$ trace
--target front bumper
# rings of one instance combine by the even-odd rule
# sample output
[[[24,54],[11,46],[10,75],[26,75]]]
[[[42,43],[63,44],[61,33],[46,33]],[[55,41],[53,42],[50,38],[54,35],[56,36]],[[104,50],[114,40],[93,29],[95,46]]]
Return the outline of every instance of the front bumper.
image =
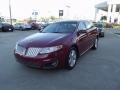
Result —
[[[66,55],[62,52],[64,51],[59,51],[57,52],[52,53],[48,54],[45,54],[39,55],[35,57],[31,57],[20,55],[16,53],[14,54],[16,58],[17,61],[28,66],[36,68],[40,68],[47,69],[52,68],[63,67],[65,63],[65,57]]]

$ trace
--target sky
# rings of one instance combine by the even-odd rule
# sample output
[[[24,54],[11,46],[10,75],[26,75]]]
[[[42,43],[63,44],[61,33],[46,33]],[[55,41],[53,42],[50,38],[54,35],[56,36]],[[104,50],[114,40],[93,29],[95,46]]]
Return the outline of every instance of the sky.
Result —
[[[90,19],[94,19],[95,11],[95,10],[94,6],[99,3],[107,0],[11,0],[12,13],[12,17],[15,18],[27,18],[31,16],[33,11],[37,11],[40,18],[41,17],[54,16],[58,17],[58,11],[61,9],[63,9],[65,14],[66,14],[66,18],[67,16],[75,18],[79,17],[78,18]],[[9,0],[0,0],[1,1],[0,6],[0,16],[10,17],[9,16]],[[70,8],[65,7],[68,6],[69,4]]]

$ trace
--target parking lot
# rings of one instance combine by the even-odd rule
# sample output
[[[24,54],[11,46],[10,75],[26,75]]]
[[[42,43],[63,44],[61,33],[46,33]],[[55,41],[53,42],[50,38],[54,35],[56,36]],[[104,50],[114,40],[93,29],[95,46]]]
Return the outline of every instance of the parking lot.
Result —
[[[23,65],[22,65],[15,60],[13,52],[15,45],[16,42],[21,39],[34,33],[40,33],[36,30],[32,30],[30,31],[24,31],[4,32],[0,32],[0,90],[120,90],[120,36],[108,32],[105,32],[105,37],[99,39],[99,48],[96,50],[91,50],[79,58],[79,60],[76,66],[73,70],[69,71],[64,69],[54,70],[44,70],[29,68]]]

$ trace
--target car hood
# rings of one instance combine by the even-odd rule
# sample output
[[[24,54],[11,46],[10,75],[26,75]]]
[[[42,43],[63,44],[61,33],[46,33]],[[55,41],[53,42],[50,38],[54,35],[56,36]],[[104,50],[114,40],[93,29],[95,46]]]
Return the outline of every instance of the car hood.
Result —
[[[25,38],[26,39],[21,40],[18,44],[22,46],[27,48],[32,47],[48,47],[53,46],[60,45],[68,38],[73,34],[69,33],[63,33],[65,34],[61,33],[38,33],[34,34]]]

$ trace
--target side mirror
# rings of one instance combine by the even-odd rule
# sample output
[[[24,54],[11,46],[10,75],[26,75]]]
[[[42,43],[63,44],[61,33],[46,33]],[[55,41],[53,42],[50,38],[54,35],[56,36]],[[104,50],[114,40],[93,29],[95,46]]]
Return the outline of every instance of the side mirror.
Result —
[[[85,30],[78,30],[77,33],[78,37],[80,34],[87,33],[87,31]]]
[[[44,29],[39,29],[40,34],[43,30]]]
[[[43,28],[45,27],[41,26],[41,30],[45,29]]]
[[[87,31],[85,30],[80,30],[77,32],[82,33],[87,33]]]

